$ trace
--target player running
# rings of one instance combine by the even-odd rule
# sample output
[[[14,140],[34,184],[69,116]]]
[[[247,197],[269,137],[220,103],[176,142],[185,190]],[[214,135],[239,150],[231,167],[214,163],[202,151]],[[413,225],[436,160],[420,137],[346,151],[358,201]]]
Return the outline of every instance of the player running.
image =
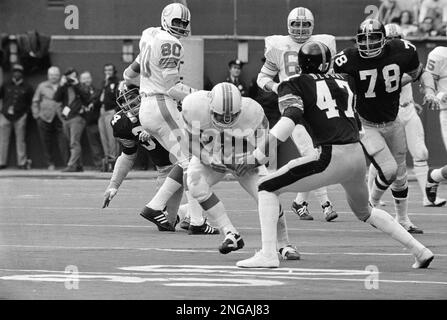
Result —
[[[257,169],[239,177],[234,174],[235,165],[255,149],[257,141],[265,141],[268,134],[268,122],[260,105],[251,98],[242,97],[237,87],[229,83],[219,83],[210,91],[198,91],[187,96],[182,102],[182,113],[185,125],[185,129],[189,138],[192,157],[187,170],[187,186],[192,196],[198,201],[205,212],[225,234],[225,238],[218,250],[223,254],[240,249],[244,246],[244,241],[228,217],[223,204],[212,190],[211,187],[223,179],[227,172],[231,172],[246,191],[257,201],[257,184],[259,177]],[[278,244],[279,252],[284,259],[293,260],[299,259],[299,253],[289,244],[285,217],[282,211],[278,224],[279,239]]]
[[[160,227],[169,228],[166,224],[166,213],[165,209],[167,201],[183,186],[183,172],[187,167],[189,159],[188,155],[183,152],[181,144],[186,142],[183,136],[181,114],[177,107],[177,100],[181,100],[186,95],[194,90],[180,82],[179,70],[183,53],[183,47],[178,39],[188,36],[190,31],[190,13],[187,7],[179,3],[171,3],[164,8],[161,15],[161,27],[152,27],[143,31],[139,44],[140,52],[137,58],[124,72],[125,85],[139,85],[142,99],[139,114],[139,119],[143,128],[161,144],[175,159],[177,163],[171,171],[165,181],[151,201],[145,206],[140,214],[145,218]],[[200,207],[197,202],[192,199],[187,191],[188,205],[188,213],[191,219],[190,224],[200,234],[216,234],[217,230],[208,225],[202,216]]]
[[[299,53],[299,63],[303,73],[280,84],[278,91],[280,108],[284,109],[281,120],[270,130],[269,142],[284,141],[292,134],[296,126],[307,124],[317,146],[313,155],[294,159],[275,172],[261,179],[258,189],[259,205],[259,212],[262,234],[262,249],[251,258],[237,262],[237,266],[250,268],[259,267],[277,268],[280,264],[276,252],[276,226],[280,204],[279,195],[285,192],[301,192],[328,184],[341,184],[345,191],[348,203],[357,218],[384,232],[405,246],[416,258],[413,268],[426,268],[434,258],[434,254],[420,243],[386,212],[380,209],[371,207],[368,202],[368,189],[365,181],[366,167],[366,159],[359,140],[358,120],[355,115],[355,100],[351,85],[352,78],[345,74],[328,74],[331,57],[330,51],[323,43],[309,42],[302,46]],[[258,163],[264,163],[267,159],[264,148],[255,149],[254,156]],[[243,164],[237,167],[237,173],[241,174],[254,166],[249,164]]]
[[[423,231],[414,225],[408,217],[408,189],[406,163],[407,148],[404,127],[398,116],[402,76],[406,73],[414,81],[420,80],[425,94],[424,102],[428,102],[431,108],[437,105],[433,90],[424,84],[428,74],[423,72],[423,68],[419,60],[416,47],[406,40],[398,39],[386,41],[385,34],[385,29],[382,23],[374,19],[368,19],[361,23],[356,38],[357,46],[345,49],[334,57],[334,70],[338,73],[347,73],[354,78],[358,102],[357,110],[365,132],[361,142],[371,161],[378,171],[370,195],[370,201],[373,206],[377,206],[385,191],[391,186],[397,220],[409,233],[423,233]]]
[[[336,45],[334,36],[325,34],[317,35],[312,35],[314,26],[314,17],[312,13],[308,8],[298,7],[290,11],[287,20],[288,32],[287,36],[274,35],[265,38],[265,56],[266,60],[258,75],[257,83],[260,88],[266,91],[272,91],[276,93],[279,84],[273,80],[277,74],[281,83],[289,77],[300,73],[298,57],[298,53],[301,46],[308,41],[319,41],[326,44],[330,48],[332,55],[336,55]],[[304,130],[301,131],[297,128],[292,137],[293,142],[297,145],[300,155],[305,156],[312,152],[313,148],[313,143],[308,133]],[[313,220],[308,209],[308,204],[309,192],[304,193],[299,193],[292,205],[292,210],[299,216],[301,220]],[[326,220],[331,221],[337,218],[337,214],[332,205],[327,195],[327,189],[324,187],[314,191],[319,200]],[[287,144],[281,146],[287,149]],[[280,166],[281,164],[281,158],[278,159]]]
[[[400,104],[398,116],[404,127],[408,149],[413,158],[414,168],[414,172],[421,190],[423,197],[422,205],[428,207],[440,207],[446,205],[446,200],[439,198],[433,202],[428,200],[425,194],[425,187],[427,180],[427,174],[429,169],[428,164],[428,150],[425,143],[424,134],[424,129],[420,118],[418,114],[423,108],[413,100],[413,92],[411,83],[407,83],[402,89],[400,96]],[[386,40],[402,39],[403,35],[400,26],[396,24],[385,24]],[[368,181],[369,189],[371,192],[377,171],[371,163],[369,170],[369,177]]]
[[[440,101],[440,110],[439,115],[441,131],[445,147],[447,148],[447,47],[443,46],[438,46],[429,53],[425,70],[431,75],[432,85],[433,90],[437,92],[437,97]]]

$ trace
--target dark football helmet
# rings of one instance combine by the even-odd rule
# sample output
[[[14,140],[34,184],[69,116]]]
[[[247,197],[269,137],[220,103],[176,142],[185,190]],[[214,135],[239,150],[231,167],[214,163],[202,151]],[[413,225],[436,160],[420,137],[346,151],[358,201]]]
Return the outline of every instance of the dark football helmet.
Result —
[[[316,41],[309,41],[301,46],[298,56],[299,65],[303,73],[308,74],[308,73],[323,74],[327,73],[329,70],[331,62],[331,53],[329,48],[324,44],[320,42]]]
[[[381,54],[386,42],[386,33],[384,25],[379,21],[375,19],[367,19],[360,24],[356,37],[356,41],[359,53],[361,57],[366,58],[373,58],[378,56]]]
[[[141,100],[138,87],[134,87],[129,90],[127,90],[120,94],[116,100],[119,107],[129,119],[133,122],[138,121],[138,117]]]

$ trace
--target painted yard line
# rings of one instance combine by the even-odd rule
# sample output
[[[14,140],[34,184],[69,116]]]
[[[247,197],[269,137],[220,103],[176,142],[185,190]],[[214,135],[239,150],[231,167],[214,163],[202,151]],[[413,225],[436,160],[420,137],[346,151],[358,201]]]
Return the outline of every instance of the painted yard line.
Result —
[[[0,244],[0,248],[18,248],[41,249],[51,249],[58,250],[56,249],[69,250],[125,250],[148,251],[158,251],[194,253],[218,253],[218,250],[202,249],[187,249],[165,248],[143,247],[93,247],[71,246],[30,245],[8,245]],[[343,255],[376,256],[412,256],[412,253],[392,253],[376,252],[378,253],[370,252],[304,252],[300,251],[300,254],[305,255]],[[253,253],[253,250],[238,250],[232,254],[248,254]],[[435,257],[447,257],[447,254],[437,254],[436,252]]]
[[[57,224],[33,223],[0,223],[0,226],[10,226],[27,227],[25,226],[34,227],[77,227],[96,228],[143,228],[156,229],[156,226],[148,225],[124,225],[102,224],[63,224],[65,223]],[[298,231],[321,232],[332,232],[355,233],[377,233],[381,231],[373,229],[342,229],[310,228],[288,228],[289,231]],[[238,227],[239,230],[260,230],[260,227]],[[447,231],[429,231],[431,232],[426,232],[426,234],[447,234]]]
[[[275,274],[275,271],[267,272],[262,272],[261,274],[257,274],[257,269],[251,269],[254,271],[246,271],[246,274],[239,274],[247,279],[249,275],[256,277],[259,276],[264,278],[277,280],[281,279],[294,280],[323,281],[337,281],[360,282],[365,282],[365,278],[345,278],[341,277],[337,278],[325,277],[301,277],[306,274],[297,273],[295,274],[300,276],[283,275],[280,273]],[[169,276],[169,278],[163,279],[159,279],[159,281],[165,281],[174,276],[198,276],[197,272],[191,273],[169,273],[168,275],[165,273],[133,273],[101,272],[80,272],[81,280],[99,281],[103,281],[105,280],[92,278],[90,279],[82,279],[82,275],[89,276],[99,275],[107,277],[108,275],[133,276],[140,275],[148,277],[159,275]],[[438,285],[447,285],[447,282],[437,281],[405,280],[395,280],[378,278],[374,280],[380,283],[407,284],[415,284]],[[24,270],[4,269],[0,269],[0,271],[13,272],[27,272],[34,273],[33,276],[40,276],[35,272],[54,274],[64,277],[58,280],[63,281],[65,281],[74,279],[72,274],[71,274],[60,271],[46,270]],[[220,273],[212,274],[200,274],[201,276],[210,277],[230,277],[239,276],[236,272],[235,273],[226,275]],[[207,281],[207,278],[197,278],[196,281]],[[9,280],[7,275],[3,277],[0,277],[0,280]],[[173,278],[173,280],[183,280],[180,278]],[[350,274],[339,273],[341,276]],[[355,274],[361,276],[365,276],[365,274]],[[209,281],[214,281],[217,279],[209,279]],[[36,281],[40,281],[37,278]],[[222,281],[226,281],[223,278]]]
[[[107,209],[103,209],[99,207],[49,207],[43,206],[45,207],[33,206],[0,206],[0,208],[7,209],[24,209],[53,210],[96,210],[105,212],[110,211],[114,211],[141,210],[142,207],[125,207],[127,208],[108,207]],[[447,213],[431,213],[409,212],[408,214],[413,216],[436,216],[447,217]],[[227,210],[225,211],[233,213],[246,212],[257,212],[257,209],[240,209],[238,210]],[[352,211],[338,211],[336,213],[353,215]],[[284,210],[288,213],[292,213],[292,210]],[[55,212],[50,214],[59,214]]]

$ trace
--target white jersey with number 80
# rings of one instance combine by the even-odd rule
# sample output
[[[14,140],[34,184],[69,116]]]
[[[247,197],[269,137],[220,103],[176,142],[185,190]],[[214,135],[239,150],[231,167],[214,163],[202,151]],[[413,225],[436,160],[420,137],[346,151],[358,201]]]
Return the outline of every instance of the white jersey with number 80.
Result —
[[[167,94],[167,90],[171,88],[175,83],[179,81],[179,72],[180,62],[184,54],[182,45],[179,40],[160,28],[149,28],[144,30],[139,44],[140,49],[140,53],[136,60],[140,65],[140,92],[151,95],[154,94]]]

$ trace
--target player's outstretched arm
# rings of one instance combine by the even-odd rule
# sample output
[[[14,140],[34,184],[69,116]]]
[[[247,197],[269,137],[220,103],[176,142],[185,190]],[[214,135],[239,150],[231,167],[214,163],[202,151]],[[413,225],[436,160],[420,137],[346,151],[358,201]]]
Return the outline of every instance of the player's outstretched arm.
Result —
[[[139,56],[138,56],[135,61],[124,70],[123,74],[123,78],[126,86],[134,85],[135,86],[139,87],[140,85],[140,69]]]
[[[427,104],[430,109],[433,110],[438,110],[440,107],[440,102],[437,96],[436,95],[436,89],[435,82],[433,78],[432,74],[426,71],[423,71],[422,75],[420,76],[420,80],[421,90],[424,95],[423,104]]]
[[[134,153],[127,154],[125,149],[117,159],[114,168],[109,184],[104,194],[104,199],[103,208],[107,207],[112,199],[115,197],[120,186],[132,168],[135,162],[137,155],[136,149]]]

